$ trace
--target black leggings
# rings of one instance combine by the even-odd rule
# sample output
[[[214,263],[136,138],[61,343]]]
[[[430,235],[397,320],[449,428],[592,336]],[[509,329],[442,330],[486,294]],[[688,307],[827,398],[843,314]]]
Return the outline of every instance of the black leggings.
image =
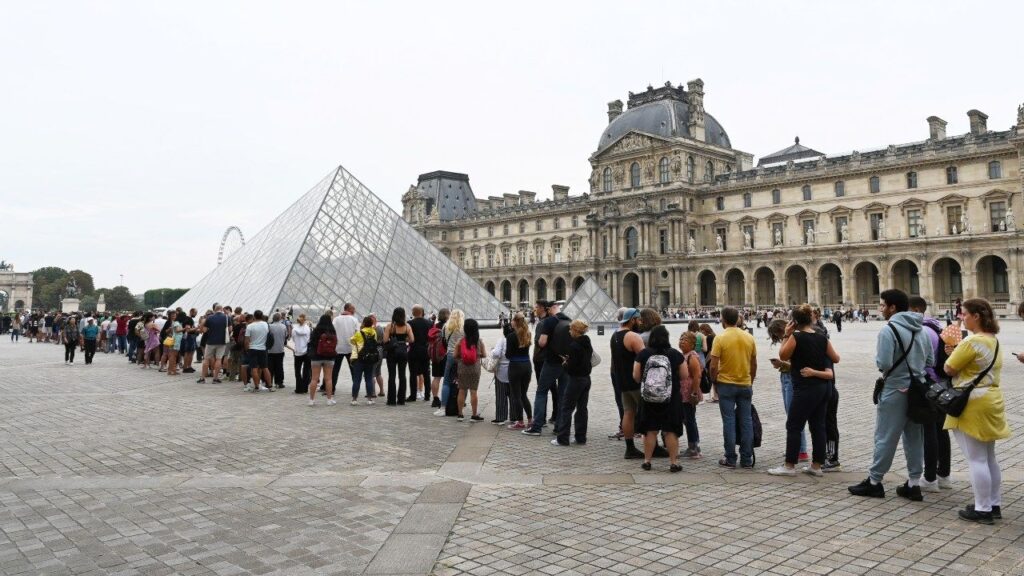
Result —
[[[832,387],[831,381],[821,381],[808,384],[794,382],[793,396],[786,423],[787,437],[785,463],[797,465],[800,449],[800,437],[805,425],[809,427],[812,440],[812,462],[816,464],[823,464],[825,460],[826,414]]]
[[[839,462],[839,454],[838,450],[839,442],[838,411],[839,393],[833,382],[831,395],[828,404],[826,418],[826,460],[833,462]]]
[[[308,392],[308,388],[311,376],[311,363],[308,355],[301,355],[299,356],[294,356],[294,369],[296,385],[296,393],[304,393]]]
[[[509,390],[510,410],[509,419],[513,422],[518,422],[523,421],[523,414],[525,410],[527,420],[532,420],[532,407],[527,395],[527,392],[531,377],[531,365],[527,362],[509,362]]]
[[[933,421],[923,424],[924,472],[925,481],[932,482],[936,481],[936,475],[946,477],[950,476],[951,462],[951,445],[948,431],[943,429],[944,418],[940,416]]]
[[[406,400],[407,386],[407,366],[408,360],[407,356],[398,356],[397,359],[393,353],[386,359],[388,370],[387,405],[404,404]],[[399,384],[396,395],[395,381],[397,373]]]
[[[65,362],[73,362],[77,346],[77,342],[65,342]]]
[[[97,348],[97,341],[95,340],[85,339],[84,342],[85,364],[91,364]]]

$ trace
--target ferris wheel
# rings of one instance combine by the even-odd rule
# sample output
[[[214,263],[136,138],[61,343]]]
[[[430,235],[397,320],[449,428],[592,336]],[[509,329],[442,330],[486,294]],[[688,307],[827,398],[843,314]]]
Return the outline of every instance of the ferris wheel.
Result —
[[[222,263],[225,256],[229,256],[238,249],[245,245],[245,241],[244,236],[240,228],[236,226],[229,226],[225,231],[220,242],[217,261],[218,266]],[[237,234],[232,235],[232,231]]]

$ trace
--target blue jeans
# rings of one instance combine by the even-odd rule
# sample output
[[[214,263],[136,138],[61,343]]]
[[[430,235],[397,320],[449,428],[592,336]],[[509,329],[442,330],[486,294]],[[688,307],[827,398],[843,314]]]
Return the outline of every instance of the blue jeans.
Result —
[[[723,431],[725,454],[726,461],[730,464],[736,464],[737,457],[736,450],[736,418],[740,418],[740,466],[750,466],[753,462],[753,426],[751,414],[752,398],[752,387],[723,383],[718,383],[716,387],[719,395],[719,405],[723,423]]]
[[[547,420],[547,403],[549,391],[554,390],[562,390],[569,384],[569,378],[563,365],[545,362],[540,373],[535,399],[533,413],[534,418],[531,430],[539,432]]]
[[[116,347],[117,351],[123,354],[127,352],[127,335],[116,335]]]
[[[353,377],[352,392],[352,399],[357,400],[361,381],[365,383],[366,392],[365,397],[369,399],[375,398],[374,373],[374,364],[367,364],[357,360],[351,363]]]
[[[899,442],[902,437],[904,451],[909,478],[916,479],[922,477],[924,461],[922,425],[911,421],[907,416],[907,393],[887,386],[882,391],[876,410],[876,418],[873,459],[869,472],[870,479],[880,483],[890,468]]]
[[[789,373],[780,373],[781,387],[785,412],[788,417],[792,403],[793,391],[793,382]],[[799,452],[802,454],[807,452],[806,447],[806,438],[805,429],[802,429],[800,433],[800,441]]]
[[[134,336],[128,339],[128,355],[130,360],[135,358],[138,345],[140,342],[140,340]]]
[[[456,370],[457,370],[456,362],[452,354],[448,354],[445,361],[444,378],[443,376],[441,395],[441,405],[443,409],[447,404],[449,396],[452,392],[453,384],[457,374]],[[453,393],[457,394],[457,390]]]

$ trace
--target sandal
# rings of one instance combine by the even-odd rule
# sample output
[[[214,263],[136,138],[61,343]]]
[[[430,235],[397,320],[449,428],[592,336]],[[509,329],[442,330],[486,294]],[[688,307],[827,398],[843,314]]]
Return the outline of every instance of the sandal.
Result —
[[[677,464],[670,464],[669,468],[670,472],[675,473],[680,472],[682,469],[681,465]]]

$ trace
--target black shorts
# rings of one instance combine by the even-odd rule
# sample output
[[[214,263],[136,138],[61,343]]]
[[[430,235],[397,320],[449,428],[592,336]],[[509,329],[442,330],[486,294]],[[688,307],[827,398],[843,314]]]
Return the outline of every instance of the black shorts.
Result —
[[[249,350],[247,355],[248,357],[248,365],[250,369],[255,369],[268,368],[268,353],[264,350]]]
[[[184,353],[193,352],[196,350],[196,340],[194,335],[187,335],[183,338],[180,351]]]

